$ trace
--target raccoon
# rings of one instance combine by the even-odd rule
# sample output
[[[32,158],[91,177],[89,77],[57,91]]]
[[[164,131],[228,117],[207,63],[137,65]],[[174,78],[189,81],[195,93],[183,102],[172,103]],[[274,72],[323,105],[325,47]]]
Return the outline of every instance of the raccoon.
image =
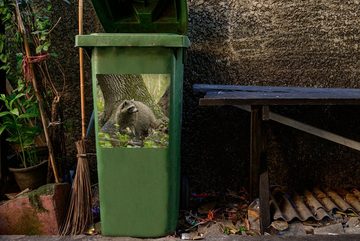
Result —
[[[148,135],[149,128],[157,128],[161,123],[161,121],[157,120],[152,110],[148,106],[141,102],[133,100],[124,100],[117,108],[115,114],[115,122],[118,126],[120,132],[126,132],[126,129],[129,128],[132,134],[137,140],[141,140]]]

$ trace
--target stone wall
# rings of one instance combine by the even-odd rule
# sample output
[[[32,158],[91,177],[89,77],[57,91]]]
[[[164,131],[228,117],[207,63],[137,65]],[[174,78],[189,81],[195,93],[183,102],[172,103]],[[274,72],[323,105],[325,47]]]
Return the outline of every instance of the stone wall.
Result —
[[[255,85],[330,87],[360,88],[359,75],[360,66],[359,57],[360,22],[358,15],[360,8],[359,1],[318,1],[236,0],[208,0],[189,1],[189,35],[192,45],[188,52],[185,80],[183,145],[183,171],[188,173],[195,189],[217,189],[236,188],[240,185],[246,185],[248,177],[249,143],[249,114],[230,107],[217,108],[197,106],[197,97],[192,94],[191,85],[197,83]],[[287,184],[301,188],[307,185],[318,184],[333,185],[360,184],[355,170],[359,170],[360,165],[358,152],[271,122],[270,121],[268,135],[269,148],[268,153],[271,175],[271,183],[276,184]],[[360,131],[356,120],[360,113],[359,107],[287,107],[273,110],[305,122],[358,140]]]
[[[182,172],[189,176],[192,189],[196,191],[213,189],[217,190],[234,189],[247,185],[248,178],[249,142],[249,114],[231,107],[198,107],[198,97],[193,94],[191,87],[195,83],[257,85],[331,87],[360,87],[358,74],[360,69],[359,53],[360,21],[358,16],[360,5],[358,0],[345,1],[329,0],[282,1],[276,0],[189,0],[189,35],[192,45],[188,51],[184,84],[184,104],[182,142]],[[360,184],[356,172],[360,167],[360,153],[274,123],[269,123],[268,139],[270,148],[268,153],[271,170],[271,181],[275,184],[288,184],[301,187],[305,184],[320,183],[329,185]],[[61,59],[68,75],[67,87],[69,91],[64,100],[65,119],[74,126],[68,130],[69,157],[76,159],[73,142],[80,137],[80,103],[78,96],[78,78],[77,51],[74,47],[74,36],[77,32],[76,5],[68,6],[61,1],[53,1],[57,10],[55,18],[62,17],[63,19],[53,37],[54,43],[59,49]],[[287,107],[274,110],[313,125],[345,135],[356,140],[360,140],[357,119],[360,113],[360,107]],[[85,33],[102,31],[90,4],[86,3]],[[87,108],[89,114],[92,107],[91,101],[90,70],[87,62],[86,80]]]
[[[66,77],[66,86],[65,93],[62,99],[62,106],[64,117],[64,122],[66,133],[66,142],[67,150],[65,167],[73,169],[77,159],[76,154],[75,141],[81,139],[81,126],[79,70],[79,63],[78,48],[75,48],[75,37],[78,33],[78,8],[77,1],[70,1],[68,5],[65,1],[57,0],[52,0],[52,5],[55,10],[52,19],[53,23],[57,22],[60,17],[62,19],[52,33],[51,38],[53,47],[55,48],[59,56],[58,59],[65,71]],[[87,123],[88,123],[93,109],[91,79],[90,54],[85,53],[84,59],[85,65],[85,94]],[[84,1],[84,34],[103,31],[97,18],[90,1]],[[94,156],[88,156],[92,169],[92,178],[95,183],[97,181],[96,168],[96,160]],[[87,152],[95,153],[94,140],[94,135],[91,133]],[[62,84],[62,78],[58,78],[59,86]],[[55,69],[54,71],[59,71]]]

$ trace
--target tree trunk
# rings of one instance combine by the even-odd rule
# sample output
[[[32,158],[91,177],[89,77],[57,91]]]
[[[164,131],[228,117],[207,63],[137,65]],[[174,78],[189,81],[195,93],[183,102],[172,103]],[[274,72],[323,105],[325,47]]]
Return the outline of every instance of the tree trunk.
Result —
[[[98,83],[102,91],[104,98],[104,114],[100,122],[99,120],[101,126],[108,121],[112,116],[114,111],[120,103],[124,100],[129,100],[134,99],[134,100],[142,102],[151,108],[157,118],[164,118],[165,116],[161,108],[158,104],[154,102],[145,85],[142,78],[140,74],[123,74],[119,75],[109,74],[106,75],[102,74],[98,74],[97,77]]]

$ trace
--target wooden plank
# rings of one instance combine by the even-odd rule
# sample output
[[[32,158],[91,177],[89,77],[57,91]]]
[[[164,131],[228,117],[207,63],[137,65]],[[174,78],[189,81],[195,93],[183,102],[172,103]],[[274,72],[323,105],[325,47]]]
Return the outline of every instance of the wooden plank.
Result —
[[[211,106],[215,105],[219,106],[224,105],[360,105],[360,94],[351,94],[343,95],[328,93],[301,93],[291,94],[283,93],[285,94],[269,93],[265,94],[256,92],[247,93],[237,92],[208,92],[204,97],[200,99],[199,104],[203,106]]]
[[[241,105],[266,105],[270,106],[275,105],[329,105],[360,105],[360,99],[315,99],[317,100],[311,99],[209,99],[203,98],[199,100],[199,106],[218,106]]]
[[[319,137],[345,146],[360,151],[360,142],[356,141],[350,139],[330,132],[298,121],[270,111],[266,111],[267,115],[265,116],[263,115],[263,121],[266,116],[269,118],[267,119],[269,119],[282,124],[305,132]],[[236,107],[249,112],[252,110],[249,106],[240,106],[238,105],[234,107]]]
[[[250,200],[252,200],[257,197],[258,197],[259,193],[259,177],[261,165],[261,154],[263,145],[262,134],[262,106],[251,106],[251,116],[250,139]]]
[[[234,107],[241,109],[245,111],[251,112],[251,106],[247,105],[234,105]]]
[[[205,93],[205,96],[199,100],[200,105],[356,105],[360,104],[360,89],[340,88],[315,88],[293,87],[282,87],[260,86],[246,86],[224,85],[194,85],[193,88],[195,92]]]
[[[257,91],[259,92],[229,91],[220,91],[216,92],[210,91],[206,93],[205,98],[224,99],[253,99],[257,100],[266,99],[309,99],[316,100],[321,99],[319,100],[326,99],[355,99],[360,100],[360,93],[356,92],[344,91],[340,92],[326,91],[328,92],[320,91],[314,91],[292,92],[265,92]]]
[[[204,93],[211,92],[231,91],[250,92],[258,92],[258,93],[262,92],[267,93],[265,92],[280,93],[300,93],[298,92],[305,93],[331,93],[336,95],[340,95],[355,94],[360,95],[360,89],[350,88],[325,88],[303,87],[295,87],[273,86],[252,86],[230,85],[221,85],[199,84],[194,84],[192,89],[196,92]]]
[[[261,172],[259,183],[259,194],[260,214],[260,231],[262,235],[270,225],[271,224],[270,207],[270,192],[269,181],[268,172],[267,170],[262,173]]]
[[[355,141],[341,136],[322,129],[318,128],[312,126],[292,119],[272,112],[269,112],[269,119],[280,123],[291,127],[305,132],[322,138],[331,141],[348,147],[356,150],[360,151],[360,142]]]

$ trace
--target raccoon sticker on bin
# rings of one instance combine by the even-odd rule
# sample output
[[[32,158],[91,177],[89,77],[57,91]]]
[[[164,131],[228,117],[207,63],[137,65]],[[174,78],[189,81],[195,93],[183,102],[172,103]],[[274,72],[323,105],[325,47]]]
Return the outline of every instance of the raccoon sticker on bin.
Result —
[[[123,98],[118,104],[113,106],[113,112],[111,116],[101,128],[99,133],[100,147],[140,147],[159,148],[168,146],[168,103],[169,93],[168,95],[169,77],[166,75],[147,75],[141,78],[136,74],[136,80],[145,80],[140,84],[141,88],[137,88],[135,92],[132,84],[132,92],[125,88],[121,89],[128,90],[118,94]],[[98,95],[98,101],[104,104],[103,96]],[[157,109],[157,117],[154,112],[154,102]],[[121,84],[125,87],[126,83],[123,78]],[[99,120],[103,113],[98,111]],[[100,107],[98,102],[98,110],[104,108]],[[162,112],[159,117],[159,108]],[[115,81],[120,78],[117,75]],[[125,98],[123,97],[136,97],[134,98]],[[129,79],[128,74],[126,79]]]

